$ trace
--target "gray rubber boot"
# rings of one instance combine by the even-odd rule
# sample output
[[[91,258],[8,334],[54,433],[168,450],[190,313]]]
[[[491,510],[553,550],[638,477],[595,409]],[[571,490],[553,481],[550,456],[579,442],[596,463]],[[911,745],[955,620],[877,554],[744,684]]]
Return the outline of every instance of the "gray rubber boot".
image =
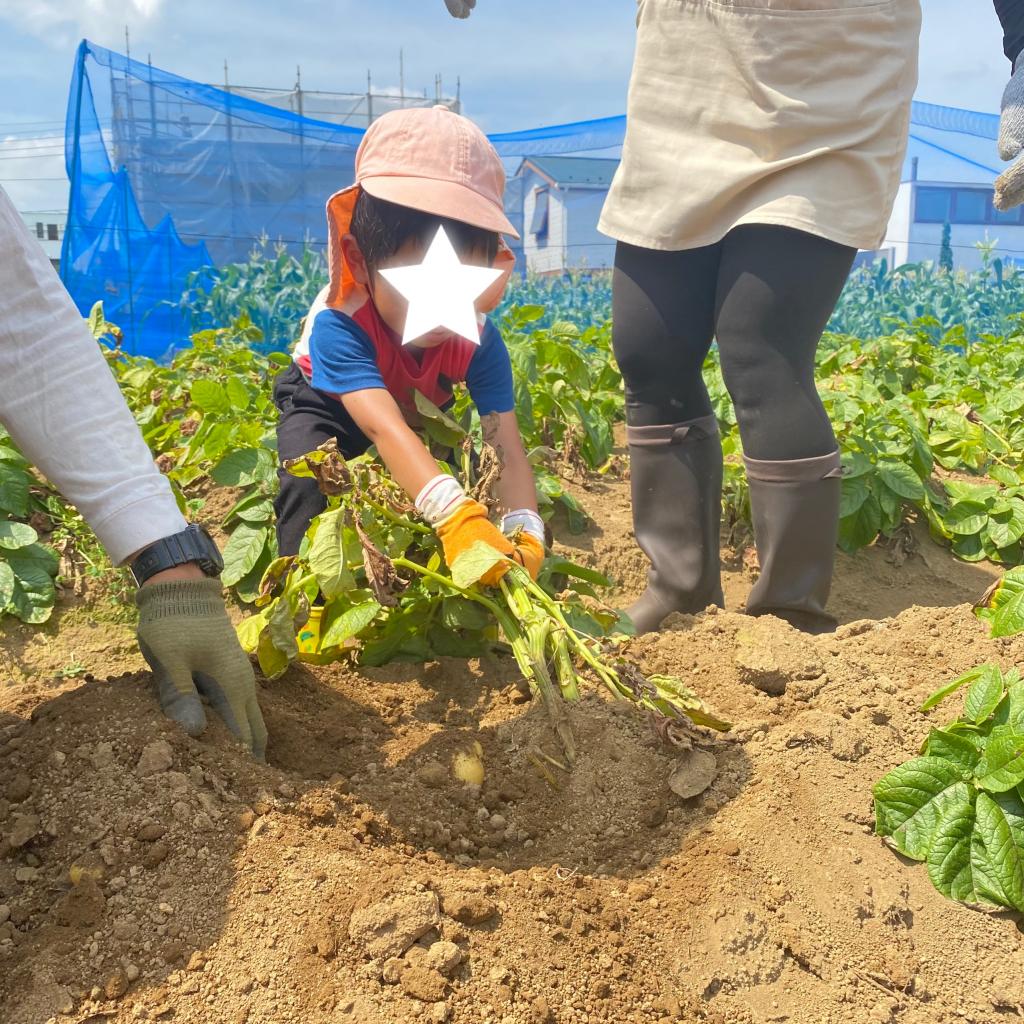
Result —
[[[767,461],[744,458],[749,485],[755,539],[761,571],[747,601],[746,612],[751,615],[776,615],[805,632],[820,633],[835,630],[836,620],[825,611],[831,587],[837,539],[842,471],[839,451],[821,457],[784,461]]]
[[[627,611],[638,633],[654,632],[672,612],[697,613],[712,604],[724,605],[719,558],[722,481],[723,474],[721,441],[716,419],[713,415],[681,423],[627,428],[630,456],[632,509],[636,541],[652,563],[645,592]]]

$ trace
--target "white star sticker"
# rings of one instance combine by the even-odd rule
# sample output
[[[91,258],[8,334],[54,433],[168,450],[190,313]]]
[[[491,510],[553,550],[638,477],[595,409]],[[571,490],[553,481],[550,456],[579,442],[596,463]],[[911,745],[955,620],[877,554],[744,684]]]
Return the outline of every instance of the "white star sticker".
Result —
[[[381,276],[396,288],[407,301],[408,305],[403,341],[404,346],[436,328],[445,328],[477,344],[480,340],[475,301],[501,275],[502,271],[462,264],[442,225],[430,246],[421,264],[380,271]]]

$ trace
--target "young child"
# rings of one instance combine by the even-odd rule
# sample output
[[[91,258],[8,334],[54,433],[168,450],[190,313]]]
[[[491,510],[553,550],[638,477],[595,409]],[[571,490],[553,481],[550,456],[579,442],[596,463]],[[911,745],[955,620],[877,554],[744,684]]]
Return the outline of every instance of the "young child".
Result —
[[[448,565],[477,540],[484,540],[537,576],[544,557],[544,526],[537,512],[536,488],[516,420],[510,359],[500,333],[484,314],[499,303],[514,260],[500,233],[517,234],[502,210],[505,176],[501,161],[484,134],[469,120],[440,107],[392,111],[368,128],[356,157],[356,184],[334,195],[327,203],[330,281],[311,310],[291,366],[278,377],[274,390],[279,457],[283,460],[305,454],[333,436],[345,457],[355,457],[374,444],[386,466],[440,537]],[[477,302],[480,344],[439,328],[403,346],[407,302],[379,271],[420,263],[441,225],[463,263],[504,270],[502,276]],[[441,469],[416,432],[415,390],[442,408],[451,403],[453,385],[464,382],[481,416],[498,414],[485,439],[502,452],[504,467],[497,491],[503,514],[500,530],[489,521],[485,507],[467,496],[459,483]],[[296,554],[311,520],[326,507],[315,481],[280,472],[281,488],[275,506],[280,554]],[[493,586],[509,567],[503,561],[482,580]],[[508,535],[521,528],[515,543]]]

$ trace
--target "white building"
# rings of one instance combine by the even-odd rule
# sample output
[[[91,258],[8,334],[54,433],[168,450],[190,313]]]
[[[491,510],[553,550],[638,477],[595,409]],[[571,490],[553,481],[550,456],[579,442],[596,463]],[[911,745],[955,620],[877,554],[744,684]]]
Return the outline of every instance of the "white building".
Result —
[[[524,159],[515,174],[520,181],[523,209],[522,251],[526,269],[540,274],[559,274],[571,268],[611,268],[614,257],[614,242],[597,231],[598,219],[619,160],[610,158],[546,156]]]
[[[29,229],[31,235],[36,238],[56,268],[59,264],[61,249],[67,217],[68,186],[64,165],[64,135],[34,135],[27,132],[0,136],[0,183]]]
[[[62,242],[66,225],[66,213],[59,211],[47,211],[39,214],[22,212],[21,215],[33,236],[39,243],[55,268],[59,269]]]
[[[894,208],[881,250],[859,254],[858,263],[884,258],[892,266],[940,259],[944,226],[949,223],[954,266],[969,270],[980,267],[982,256],[977,243],[991,243],[993,256],[1024,264],[1024,207],[1002,214],[992,204],[994,179],[1006,168],[997,155],[998,116],[917,102],[913,104],[907,155]],[[609,267],[613,261],[614,243],[596,231],[599,214],[619,160],[613,158],[556,156],[525,158],[519,166],[511,192],[522,205],[522,250],[524,267],[537,273],[558,273],[574,267]]]
[[[1008,165],[1001,163],[996,150],[999,116],[914,102],[907,155],[901,183],[881,254],[893,265],[926,261],[939,262],[945,224],[950,225],[950,242],[955,267],[969,270],[979,268],[982,257],[977,242],[990,242],[995,255],[1006,261],[1024,262],[1024,207],[1003,213],[993,208],[993,181]]]

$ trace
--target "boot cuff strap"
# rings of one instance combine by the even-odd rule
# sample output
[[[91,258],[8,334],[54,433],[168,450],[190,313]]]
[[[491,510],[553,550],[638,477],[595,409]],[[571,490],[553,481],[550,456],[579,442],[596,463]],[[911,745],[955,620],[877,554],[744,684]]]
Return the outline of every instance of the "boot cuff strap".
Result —
[[[644,447],[663,447],[681,444],[685,441],[695,441],[717,436],[720,430],[714,414],[692,420],[676,423],[647,426],[627,426],[627,440],[629,445]]]
[[[839,450],[826,455],[804,459],[780,461],[757,460],[744,456],[744,463],[749,478],[765,482],[784,483],[809,482],[842,476],[842,467]]]

